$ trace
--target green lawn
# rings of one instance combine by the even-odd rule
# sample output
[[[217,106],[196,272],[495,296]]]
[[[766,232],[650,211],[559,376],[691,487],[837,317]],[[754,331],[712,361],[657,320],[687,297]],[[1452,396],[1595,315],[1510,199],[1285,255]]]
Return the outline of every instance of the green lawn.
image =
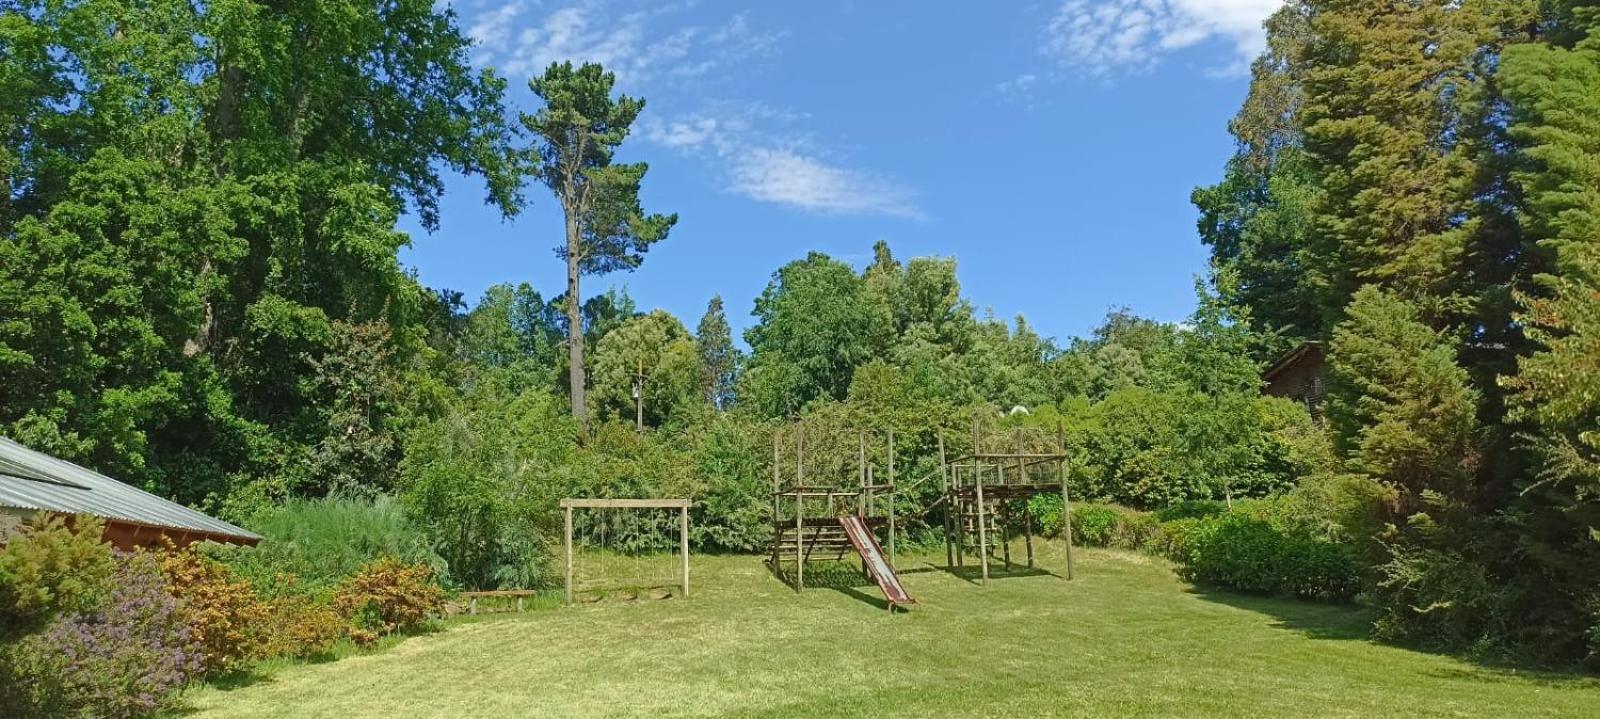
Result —
[[[1193,590],[1160,561],[1118,551],[1080,551],[1076,582],[1048,575],[997,577],[984,587],[921,562],[902,560],[905,584],[922,605],[891,617],[872,586],[810,589],[798,597],[752,557],[695,557],[693,599],[602,603],[574,608],[455,620],[444,631],[407,640],[385,651],[326,663],[275,668],[233,689],[203,688],[186,694],[187,716],[257,718],[738,716],[743,717],[1325,716],[1600,716],[1600,681],[1591,678],[1507,671],[1365,641],[1360,613],[1343,608]],[[1046,566],[1060,566],[1059,555],[1045,554]]]

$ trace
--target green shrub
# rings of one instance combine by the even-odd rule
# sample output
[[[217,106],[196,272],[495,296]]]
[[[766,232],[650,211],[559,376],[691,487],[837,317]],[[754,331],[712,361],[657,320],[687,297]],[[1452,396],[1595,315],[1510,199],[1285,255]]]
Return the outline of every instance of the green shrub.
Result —
[[[1060,536],[1062,527],[1062,504],[1060,496],[1052,495],[1036,495],[1029,500],[1028,508],[1034,517],[1037,525],[1036,531],[1042,536],[1053,538]]]
[[[1116,508],[1110,505],[1092,504],[1074,506],[1072,513],[1072,525],[1074,541],[1086,546],[1110,546],[1116,529],[1121,517]]]
[[[1455,651],[1484,648],[1479,645],[1507,637],[1511,631],[1502,623],[1512,602],[1512,591],[1492,578],[1484,567],[1462,556],[1460,552],[1401,544],[1392,545],[1390,560],[1377,567],[1378,577],[1374,591],[1378,614],[1373,626],[1376,638],[1435,649]]]
[[[1220,585],[1245,592],[1339,601],[1350,600],[1359,589],[1359,567],[1344,547],[1303,533],[1287,533],[1260,519],[1239,514],[1229,515],[1203,520],[1188,536],[1182,557],[1183,574],[1193,581]]]
[[[1158,523],[1145,548],[1148,552],[1180,563],[1186,559],[1193,537],[1200,529],[1205,520],[1197,518],[1182,518]]]
[[[1136,551],[1145,550],[1158,533],[1160,523],[1154,514],[1119,507],[1115,507],[1117,520],[1112,529],[1109,546]]]
[[[1168,522],[1181,519],[1199,519],[1221,515],[1229,510],[1226,502],[1213,500],[1186,500],[1171,504],[1155,511],[1156,518],[1161,522]]]

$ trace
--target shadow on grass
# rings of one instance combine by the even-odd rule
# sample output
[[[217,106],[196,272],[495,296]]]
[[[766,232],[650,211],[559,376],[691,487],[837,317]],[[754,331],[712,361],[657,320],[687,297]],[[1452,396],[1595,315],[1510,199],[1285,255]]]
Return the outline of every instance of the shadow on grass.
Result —
[[[1329,640],[1368,640],[1370,635],[1370,615],[1358,606],[1315,602],[1311,601],[1236,593],[1212,586],[1192,585],[1187,592],[1205,600],[1269,616],[1275,619],[1274,627],[1299,632],[1311,638]]]
[[[1187,592],[1204,600],[1272,617],[1274,628],[1297,632],[1314,639],[1337,641],[1355,641],[1383,644],[1371,638],[1371,613],[1358,605],[1324,603],[1299,599],[1241,594],[1212,586],[1192,585]],[[1465,662],[1468,666],[1446,667],[1426,672],[1431,676],[1448,679],[1531,684],[1556,688],[1600,688],[1600,677],[1573,670],[1537,666],[1530,662],[1520,662],[1500,657],[1485,657],[1408,645],[1386,645],[1397,649],[1451,658]]]
[[[1025,577],[1062,576],[1056,573],[1041,567],[1028,567],[1024,564],[1014,564],[1008,569],[1002,564],[990,563],[988,579],[992,580]],[[942,571],[973,584],[981,584],[983,577],[982,565],[970,564],[962,566],[947,566],[929,565],[932,571]]]
[[[831,589],[881,610],[889,608],[885,598],[876,595],[877,584],[854,563],[848,559],[840,561],[807,562],[804,574],[804,589]],[[792,564],[787,566],[773,566],[770,561],[766,564],[776,578],[792,590],[796,586]],[[896,606],[895,612],[907,611],[904,607]]]

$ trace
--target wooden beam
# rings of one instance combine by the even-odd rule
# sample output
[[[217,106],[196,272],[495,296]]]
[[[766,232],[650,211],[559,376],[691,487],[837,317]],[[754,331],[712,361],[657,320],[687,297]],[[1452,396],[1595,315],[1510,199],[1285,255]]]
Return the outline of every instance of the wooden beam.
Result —
[[[896,496],[894,486],[896,478],[895,473],[895,452],[894,431],[890,429],[887,436],[888,448],[888,545],[888,561],[891,570],[896,570],[896,543],[895,500]]]
[[[982,481],[980,476],[976,486],[976,515],[980,546],[979,558],[982,564],[982,578],[985,585],[989,577],[987,535],[985,525],[985,504]]]
[[[942,427],[937,434],[940,468],[941,494],[947,501],[950,496],[950,481],[946,459],[943,432]],[[944,508],[944,537],[947,560],[947,567],[954,566],[954,556],[952,544],[952,527],[951,512],[954,508],[952,503],[947,502]]]
[[[796,552],[795,556],[796,564],[796,580],[795,584],[797,593],[803,591],[803,576],[804,564],[803,545],[804,541],[803,524],[803,515],[804,495],[797,495],[795,500],[796,504],[796,519],[795,526],[796,540],[795,544]]]
[[[1066,577],[1069,581],[1074,578],[1074,569],[1071,509],[1068,485],[1068,470],[1067,461],[1064,457],[1058,464],[1058,473],[1060,478],[1063,507],[1063,532],[1065,544],[1067,569]],[[1064,455],[1064,429],[1058,420],[1057,431],[1058,446]]]
[[[691,506],[691,500],[683,498],[659,499],[602,499],[568,498],[560,501],[560,506],[565,509],[582,508],[599,508],[603,509],[618,508],[678,508],[685,509]]]
[[[565,603],[569,605],[573,602],[573,552],[572,539],[573,533],[572,506],[564,506],[564,536],[565,558]],[[475,612],[476,601],[474,597],[473,604]]]
[[[682,572],[682,590],[685,598],[689,597],[689,513],[688,506],[680,507],[680,536]]]

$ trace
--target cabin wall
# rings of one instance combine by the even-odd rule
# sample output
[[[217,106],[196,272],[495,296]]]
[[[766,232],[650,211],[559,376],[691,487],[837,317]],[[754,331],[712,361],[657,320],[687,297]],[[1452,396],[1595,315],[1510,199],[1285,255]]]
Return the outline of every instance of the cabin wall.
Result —
[[[4,546],[8,541],[10,537],[21,533],[34,513],[32,510],[8,507],[0,507],[0,546]]]

